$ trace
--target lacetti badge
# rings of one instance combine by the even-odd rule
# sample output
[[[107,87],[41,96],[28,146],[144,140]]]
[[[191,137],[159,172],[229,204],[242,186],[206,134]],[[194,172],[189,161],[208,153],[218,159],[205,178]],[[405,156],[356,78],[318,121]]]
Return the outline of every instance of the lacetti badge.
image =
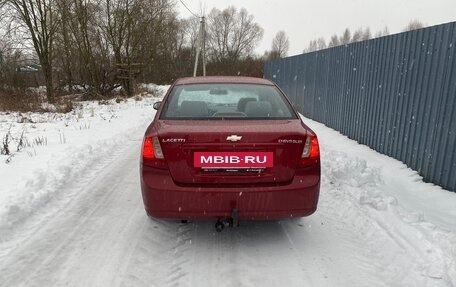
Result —
[[[251,168],[264,168],[273,167],[273,152],[194,152],[194,167],[199,167],[205,169],[223,169],[242,168],[246,169]]]
[[[229,136],[225,139],[228,141],[236,142],[242,139],[242,136],[232,135]]]

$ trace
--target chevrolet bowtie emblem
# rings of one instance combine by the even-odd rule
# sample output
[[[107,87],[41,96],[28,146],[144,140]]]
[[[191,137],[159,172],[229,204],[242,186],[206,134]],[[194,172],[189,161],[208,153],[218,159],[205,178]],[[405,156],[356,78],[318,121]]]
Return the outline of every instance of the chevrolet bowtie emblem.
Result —
[[[242,136],[232,135],[229,136],[225,139],[228,141],[230,141],[235,142],[241,140],[242,138]]]

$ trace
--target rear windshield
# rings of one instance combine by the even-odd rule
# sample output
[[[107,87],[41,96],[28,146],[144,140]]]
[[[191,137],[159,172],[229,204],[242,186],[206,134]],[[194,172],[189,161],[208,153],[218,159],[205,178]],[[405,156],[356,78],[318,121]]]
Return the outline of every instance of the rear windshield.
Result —
[[[296,119],[297,117],[280,91],[273,86],[250,84],[228,84],[201,84],[179,85],[174,87],[164,106],[162,113],[160,117],[162,119],[237,119]]]

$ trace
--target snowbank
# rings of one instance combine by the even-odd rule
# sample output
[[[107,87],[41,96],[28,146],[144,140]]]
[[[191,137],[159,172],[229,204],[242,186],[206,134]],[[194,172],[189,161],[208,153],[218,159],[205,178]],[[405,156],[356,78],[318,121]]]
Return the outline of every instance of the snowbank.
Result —
[[[152,104],[161,99],[145,93],[140,101],[131,99],[117,104],[114,100],[101,104],[97,102],[85,102],[68,114],[46,113],[42,114],[34,113],[18,113],[0,114],[0,136],[3,141],[9,133],[9,148],[11,155],[0,155],[0,179],[1,183],[0,202],[0,233],[20,223],[29,216],[43,208],[52,208],[49,204],[53,199],[73,196],[70,191],[62,192],[70,182],[85,180],[77,176],[84,171],[91,168],[103,161],[109,160],[111,154],[117,152],[138,134],[143,133],[155,114]],[[160,97],[167,90],[167,86],[148,85],[148,89],[157,90]]]
[[[399,161],[376,152],[368,147],[360,144],[317,122],[304,118],[304,122],[310,126],[318,135],[322,154],[322,173],[321,204],[333,205],[335,217],[344,222],[350,222],[353,231],[362,234],[365,239],[365,244],[370,246],[369,250],[377,250],[376,259],[386,266],[403,266],[403,270],[389,270],[392,285],[402,282],[411,287],[418,281],[411,275],[415,272],[427,278],[440,280],[443,286],[456,286],[456,194],[433,184],[424,182],[418,174]]]

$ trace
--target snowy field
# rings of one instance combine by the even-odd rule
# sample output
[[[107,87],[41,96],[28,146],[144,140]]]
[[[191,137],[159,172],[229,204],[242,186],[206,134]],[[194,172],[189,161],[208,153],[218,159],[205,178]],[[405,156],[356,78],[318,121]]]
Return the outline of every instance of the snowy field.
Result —
[[[216,233],[212,222],[191,222],[187,224],[148,219],[143,209],[139,183],[139,157],[142,135],[155,113],[151,105],[157,98],[145,97],[142,101],[111,102],[104,104],[89,101],[68,114],[0,114],[0,136],[2,141],[9,130],[11,156],[0,155],[0,286],[351,286],[456,286],[456,194],[422,181],[421,177],[400,162],[375,152],[314,121],[303,119],[319,136],[322,153],[322,181],[319,208],[315,214],[306,218],[267,222],[241,222],[241,227]],[[162,94],[167,87],[161,87]]]

